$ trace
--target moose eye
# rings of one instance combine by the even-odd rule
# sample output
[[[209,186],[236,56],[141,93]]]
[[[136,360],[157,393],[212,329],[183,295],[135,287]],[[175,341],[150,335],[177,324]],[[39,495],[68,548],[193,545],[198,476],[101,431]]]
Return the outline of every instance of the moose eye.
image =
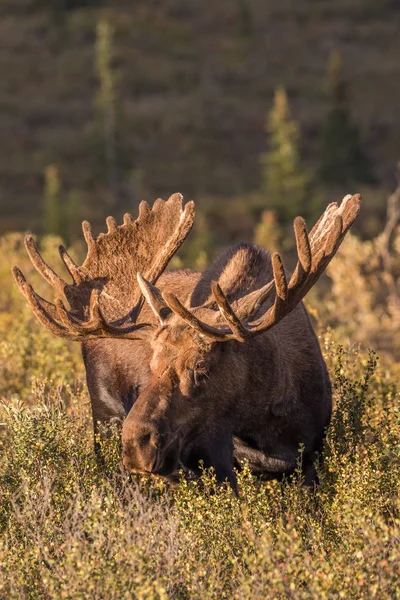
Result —
[[[195,364],[194,371],[194,380],[196,385],[199,385],[207,377],[208,373],[208,367],[206,362],[204,361],[199,361]]]

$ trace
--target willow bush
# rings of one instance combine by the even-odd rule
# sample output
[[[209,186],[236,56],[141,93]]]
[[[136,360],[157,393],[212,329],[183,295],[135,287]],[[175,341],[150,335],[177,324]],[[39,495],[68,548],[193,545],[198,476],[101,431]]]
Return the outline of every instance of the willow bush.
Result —
[[[327,436],[317,490],[311,491],[302,486],[300,462],[296,475],[282,482],[263,482],[251,476],[246,468],[238,475],[239,493],[238,497],[226,486],[218,486],[211,471],[204,472],[201,481],[184,480],[172,488],[162,479],[129,475],[120,468],[120,446],[117,432],[101,441],[104,464],[100,468],[94,457],[89,397],[83,384],[83,372],[78,346],[60,341],[48,334],[31,316],[13,287],[9,273],[10,264],[19,264],[42,295],[51,298],[51,293],[35,275],[24,255],[21,236],[9,236],[1,241],[4,260],[1,270],[0,315],[0,600],[25,599],[40,600],[63,599],[177,598],[181,599],[228,598],[306,599],[317,598],[399,598],[400,580],[400,408],[396,363],[378,360],[376,354],[355,346],[342,347],[337,344],[338,331],[330,330],[321,336],[321,345],[330,371],[334,389],[335,410]],[[54,238],[45,241],[44,247],[56,247]],[[56,266],[55,257],[49,251],[47,259]]]
[[[34,382],[32,407],[26,406],[21,399],[3,401],[0,410],[1,431],[0,504],[0,598],[240,598],[395,598],[400,586],[399,544],[400,534],[400,404],[395,382],[377,366],[376,355],[336,348],[328,341],[336,407],[327,437],[318,490],[311,492],[302,486],[300,471],[283,483],[258,481],[245,469],[239,475],[239,496],[226,487],[217,485],[212,472],[205,472],[200,482],[182,480],[174,489],[160,479],[130,476],[120,469],[118,434],[105,443],[106,469],[100,470],[94,458],[89,407],[86,395],[82,390]]]

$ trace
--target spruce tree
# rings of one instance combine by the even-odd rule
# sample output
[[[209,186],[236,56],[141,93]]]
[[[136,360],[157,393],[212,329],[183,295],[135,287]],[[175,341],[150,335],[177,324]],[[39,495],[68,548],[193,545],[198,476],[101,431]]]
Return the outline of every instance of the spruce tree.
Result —
[[[106,18],[100,18],[97,23],[96,34],[96,47],[95,51],[96,65],[96,71],[99,83],[99,89],[97,95],[97,104],[100,118],[102,122],[106,169],[109,188],[114,198],[118,197],[119,188],[117,158],[117,136],[116,97],[115,78],[112,65],[113,57],[113,30],[111,25]]]
[[[196,219],[194,227],[194,235],[186,246],[185,259],[185,263],[197,270],[205,270],[209,262],[212,252],[213,246],[213,242],[212,238],[205,214],[199,210],[196,214]]]
[[[49,165],[45,170],[44,210],[43,219],[43,228],[45,233],[58,235],[64,238],[66,224],[65,223],[60,181],[57,167],[54,165]]]
[[[348,86],[343,76],[341,55],[335,52],[331,55],[329,69],[329,90],[330,106],[321,134],[321,156],[320,176],[323,182],[330,185],[357,182],[371,184],[376,181],[371,164],[362,146],[359,131],[351,119],[348,95]]]
[[[253,20],[251,7],[248,0],[238,0],[238,33],[240,38],[245,40],[250,39],[253,33]]]
[[[275,94],[274,105],[267,118],[267,132],[269,136],[269,151],[261,155],[260,160],[262,168],[262,186],[268,209],[275,211],[281,224],[285,225],[293,219],[298,213],[307,216],[313,213],[314,209],[309,200],[310,176],[301,163],[299,144],[300,133],[296,121],[292,119],[285,88],[278,88]]]
[[[277,221],[275,212],[270,210],[264,210],[261,215],[260,222],[256,224],[254,232],[254,243],[270,251],[278,251],[280,247],[280,240],[282,232]]]

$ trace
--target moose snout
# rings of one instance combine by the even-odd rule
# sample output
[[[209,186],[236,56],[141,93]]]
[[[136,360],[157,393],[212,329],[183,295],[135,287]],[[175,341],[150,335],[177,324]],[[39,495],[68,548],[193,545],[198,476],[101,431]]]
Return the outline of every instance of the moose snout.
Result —
[[[168,442],[170,434],[168,424],[164,421],[159,422],[141,423],[127,423],[123,428],[122,434],[123,454],[122,462],[124,467],[130,470],[153,473],[157,471],[158,466],[162,457],[163,449]]]

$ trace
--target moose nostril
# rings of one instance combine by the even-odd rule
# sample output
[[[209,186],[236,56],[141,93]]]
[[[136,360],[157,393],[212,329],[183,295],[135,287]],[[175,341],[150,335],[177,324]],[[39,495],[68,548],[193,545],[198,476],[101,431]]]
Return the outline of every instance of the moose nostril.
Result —
[[[154,429],[150,429],[143,432],[138,435],[136,439],[139,448],[144,449],[149,446],[151,446],[157,449],[159,447],[162,440],[162,435],[155,427]]]
[[[140,447],[143,448],[149,445],[152,441],[152,433],[149,431],[145,433],[143,433],[138,437],[137,442]]]

